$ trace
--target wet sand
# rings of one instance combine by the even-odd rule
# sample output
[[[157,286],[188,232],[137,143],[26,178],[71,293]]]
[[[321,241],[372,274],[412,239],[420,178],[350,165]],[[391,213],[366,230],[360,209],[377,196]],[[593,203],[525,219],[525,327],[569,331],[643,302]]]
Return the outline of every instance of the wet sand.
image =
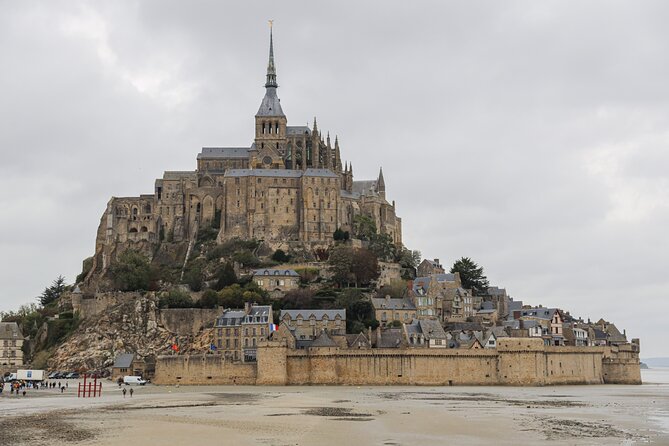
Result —
[[[261,445],[345,444],[394,445],[430,444],[479,445],[558,444],[562,445],[669,444],[669,375],[668,371],[644,371],[642,386],[568,386],[533,388],[501,387],[309,387],[156,386],[135,387],[135,394],[124,399],[118,387],[106,382],[101,398],[77,399],[73,382],[65,395],[49,390],[31,391],[26,397],[9,396],[6,391],[0,398],[0,445],[115,445],[134,446],[159,444],[172,445],[214,444]]]

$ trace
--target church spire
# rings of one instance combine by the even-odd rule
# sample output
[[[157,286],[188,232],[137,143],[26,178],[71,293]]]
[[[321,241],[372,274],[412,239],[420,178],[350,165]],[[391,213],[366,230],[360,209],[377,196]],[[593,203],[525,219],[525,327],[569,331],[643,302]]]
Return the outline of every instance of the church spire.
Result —
[[[269,20],[270,30],[270,39],[269,58],[267,70],[267,78],[265,86],[267,88],[272,87],[277,88],[278,86],[276,80],[276,70],[274,62],[273,39],[272,27],[273,25],[273,20]]]
[[[379,175],[377,181],[377,191],[384,199],[385,197],[385,183],[383,175],[382,167],[381,166],[379,173]]]

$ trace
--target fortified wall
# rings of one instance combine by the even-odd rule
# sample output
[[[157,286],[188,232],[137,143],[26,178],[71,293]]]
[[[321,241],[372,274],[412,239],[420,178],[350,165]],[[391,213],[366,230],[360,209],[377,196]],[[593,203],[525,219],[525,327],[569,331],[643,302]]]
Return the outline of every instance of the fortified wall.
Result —
[[[333,347],[313,348],[306,350],[290,350],[285,344],[270,342],[258,347],[256,364],[233,363],[218,355],[182,356],[158,357],[154,382],[158,384],[228,384],[295,385],[321,384],[352,385],[500,385],[536,386],[566,384],[641,384],[638,353],[603,347],[546,347],[541,339],[525,338],[498,339],[498,349],[461,350],[455,349],[371,349],[345,350]]]

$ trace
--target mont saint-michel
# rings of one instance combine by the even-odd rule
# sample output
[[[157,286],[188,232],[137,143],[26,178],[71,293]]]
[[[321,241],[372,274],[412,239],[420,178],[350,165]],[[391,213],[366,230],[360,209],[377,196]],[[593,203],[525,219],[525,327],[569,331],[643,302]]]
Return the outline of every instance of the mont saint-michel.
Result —
[[[465,256],[446,269],[438,259],[425,259],[402,244],[402,220],[397,216],[395,202],[388,202],[383,171],[373,180],[354,180],[352,163],[343,162],[339,139],[319,130],[316,119],[311,126],[289,126],[279,97],[273,35],[270,29],[265,92],[255,117],[255,133],[249,147],[204,147],[198,155],[194,171],[169,171],[156,181],[153,194],[109,199],[98,229],[94,255],[84,261],[83,270],[72,286],[59,279],[39,298],[47,313],[38,313],[42,324],[27,324],[24,317],[4,318],[8,340],[19,336],[3,354],[5,368],[21,365],[24,360],[35,368],[63,369],[121,380],[126,376],[140,376],[159,384],[326,384],[515,385],[640,383],[639,343],[610,321],[579,317],[564,309],[513,299],[504,288],[490,285],[481,266]]]

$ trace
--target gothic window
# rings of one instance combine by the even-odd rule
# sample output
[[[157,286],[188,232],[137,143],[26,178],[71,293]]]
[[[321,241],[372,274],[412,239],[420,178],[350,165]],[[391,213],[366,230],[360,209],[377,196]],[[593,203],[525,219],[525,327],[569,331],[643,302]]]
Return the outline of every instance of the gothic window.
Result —
[[[279,132],[279,125],[277,122],[275,128],[275,133],[278,134]]]
[[[257,179],[257,184],[261,184],[262,183],[262,179],[260,178]]]

